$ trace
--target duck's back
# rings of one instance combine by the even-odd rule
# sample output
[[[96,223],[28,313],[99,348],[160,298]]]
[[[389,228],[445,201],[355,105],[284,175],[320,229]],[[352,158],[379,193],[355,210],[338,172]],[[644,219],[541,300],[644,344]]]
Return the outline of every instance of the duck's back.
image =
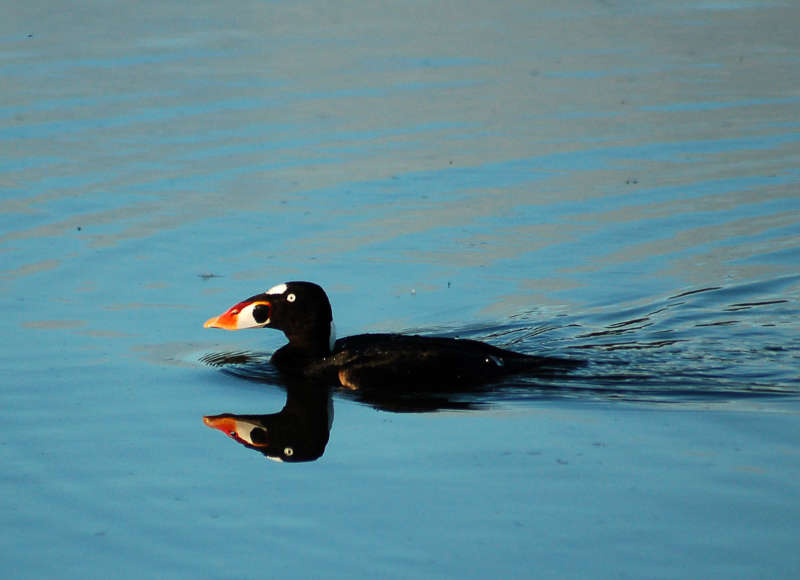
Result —
[[[445,389],[459,388],[465,385],[484,382],[512,374],[524,372],[533,375],[543,376],[566,371],[577,366],[574,361],[552,357],[531,356],[502,349],[476,340],[393,334],[361,334],[337,340],[330,362],[337,369],[340,383],[351,388],[376,387],[404,383],[412,383],[419,386],[440,386]]]

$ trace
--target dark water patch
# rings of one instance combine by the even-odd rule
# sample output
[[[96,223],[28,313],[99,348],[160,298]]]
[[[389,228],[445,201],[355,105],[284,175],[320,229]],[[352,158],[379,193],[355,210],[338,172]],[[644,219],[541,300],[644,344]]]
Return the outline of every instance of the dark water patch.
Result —
[[[719,290],[722,288],[719,286],[714,286],[712,287],[704,288],[682,292],[673,296],[668,297],[671,299],[683,298],[681,297],[712,291]]]
[[[756,307],[777,304],[787,303],[789,301],[780,299],[778,300],[770,300],[758,302],[740,303],[730,305],[725,309],[728,311],[736,311],[750,309]]]

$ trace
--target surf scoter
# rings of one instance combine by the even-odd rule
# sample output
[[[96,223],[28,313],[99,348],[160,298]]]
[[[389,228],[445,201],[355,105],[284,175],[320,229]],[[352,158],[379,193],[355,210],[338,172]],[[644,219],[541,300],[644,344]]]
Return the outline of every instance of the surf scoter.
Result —
[[[204,326],[229,330],[266,327],[283,331],[289,342],[272,355],[271,362],[281,373],[291,377],[329,381],[353,389],[401,384],[428,385],[459,385],[485,382],[508,375],[524,373],[537,376],[559,374],[580,365],[581,361],[553,357],[531,356],[503,349],[474,340],[399,334],[360,334],[336,340],[331,305],[322,287],[310,282],[295,281],[281,284],[236,304],[220,315],[205,322]]]

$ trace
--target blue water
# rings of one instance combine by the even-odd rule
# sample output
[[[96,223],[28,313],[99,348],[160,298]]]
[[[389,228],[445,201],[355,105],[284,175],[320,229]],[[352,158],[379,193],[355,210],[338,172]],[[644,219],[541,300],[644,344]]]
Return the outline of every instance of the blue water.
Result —
[[[111,5],[87,0],[66,11],[51,3],[8,3],[0,27],[0,322],[2,329],[0,408],[0,560],[8,577],[466,577],[680,577],[795,578],[800,570],[800,446],[800,159],[797,8],[791,4],[742,2],[576,3],[554,9],[545,3],[396,4],[220,3]],[[334,391],[332,427],[322,457],[295,465],[274,463],[202,424],[204,414],[277,414],[288,395],[267,367],[208,364],[234,355],[265,358],[284,342],[277,331],[214,332],[201,323],[241,299],[293,278],[317,281],[329,291],[340,336],[363,332],[402,331],[472,337],[524,352],[586,359],[588,364],[565,377],[522,377],[412,407]]]

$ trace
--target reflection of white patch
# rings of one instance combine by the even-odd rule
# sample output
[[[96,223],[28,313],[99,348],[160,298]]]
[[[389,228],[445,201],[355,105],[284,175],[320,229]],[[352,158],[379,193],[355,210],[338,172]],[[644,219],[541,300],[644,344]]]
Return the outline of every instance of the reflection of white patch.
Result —
[[[335,343],[336,341],[336,330],[335,325],[333,321],[331,321],[330,326],[330,330],[329,343],[330,351],[333,352]]]
[[[271,295],[279,294],[283,294],[285,293],[287,289],[287,285],[284,283],[275,286],[266,291],[266,294],[273,294]]]
[[[255,445],[250,436],[250,434],[254,428],[259,427],[253,423],[241,420],[235,420],[235,429],[237,434],[240,439],[251,445]]]

